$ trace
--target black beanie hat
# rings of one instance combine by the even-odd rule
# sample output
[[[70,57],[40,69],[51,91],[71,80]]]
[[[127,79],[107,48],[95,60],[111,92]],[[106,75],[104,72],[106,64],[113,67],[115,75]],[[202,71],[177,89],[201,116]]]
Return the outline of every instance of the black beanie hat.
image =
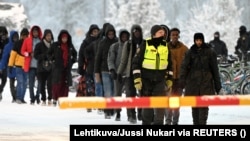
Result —
[[[247,31],[246,27],[242,25],[241,27],[240,25],[239,31],[246,32]]]
[[[8,34],[7,28],[4,26],[0,26],[0,32],[2,32],[4,34]]]
[[[153,27],[152,25],[151,32],[151,36],[155,35],[156,32],[162,29],[164,30],[162,26],[158,25],[154,25]]]
[[[201,33],[195,33],[194,36],[194,42],[196,39],[200,39],[204,42],[205,42],[204,39],[204,35]]]
[[[29,33],[28,29],[27,28],[23,28],[21,31],[21,35],[28,35]]]

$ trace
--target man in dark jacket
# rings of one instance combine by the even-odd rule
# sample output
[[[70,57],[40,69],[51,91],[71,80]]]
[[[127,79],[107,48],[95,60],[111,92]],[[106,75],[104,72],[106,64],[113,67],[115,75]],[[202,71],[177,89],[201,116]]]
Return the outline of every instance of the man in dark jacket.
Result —
[[[132,60],[136,53],[136,51],[140,46],[143,41],[144,41],[143,36],[143,31],[140,25],[137,24],[133,24],[131,28],[131,38],[129,41],[125,42],[124,46],[122,50],[121,58],[119,66],[117,70],[118,78],[118,79],[125,78],[125,87],[126,97],[136,97],[136,89],[134,86],[134,82],[132,70]],[[137,118],[136,117],[136,108],[127,108],[127,112],[128,120],[131,124],[133,124],[137,123],[137,119],[138,117],[138,120],[141,120],[141,110],[139,107],[137,110]]]
[[[118,40],[116,36],[116,32],[114,26],[110,24],[109,24],[106,29],[105,32],[105,38],[99,43],[95,60],[95,63],[94,72],[97,73],[101,74],[101,79],[99,78],[95,78],[97,82],[100,82],[102,80],[103,83],[104,97],[113,97],[114,95],[114,86],[112,78],[108,68],[107,57],[108,59],[108,52],[112,44],[117,42]],[[112,109],[105,109],[104,111],[105,115],[105,119],[110,119],[112,114],[114,114],[114,110]]]
[[[111,45],[110,50],[109,48],[108,59],[108,67],[111,73],[111,76],[114,81],[114,88],[115,96],[122,96],[123,91],[122,90],[122,89],[124,85],[124,79],[117,79],[117,70],[121,62],[121,58],[124,44],[128,39],[129,41],[130,34],[127,30],[123,29],[119,31],[119,41]],[[115,120],[118,121],[120,121],[120,115],[121,109],[117,109],[116,112],[116,116]]]
[[[250,51],[250,36],[247,32],[247,28],[244,26],[240,26],[239,30],[239,34],[240,36],[237,41],[237,45],[235,47],[235,55],[236,53],[239,57],[241,61],[243,59],[245,63],[245,65],[247,65],[247,61],[250,60],[250,58],[249,54],[246,53],[249,51]]]
[[[225,62],[227,61],[228,51],[227,47],[225,42],[220,39],[220,34],[217,30],[214,34],[214,40],[210,41],[209,44],[214,49],[217,54],[217,56],[218,56],[222,57],[220,61],[220,62],[217,63]]]
[[[187,52],[181,66],[180,79],[180,84],[183,88],[185,85],[185,96],[194,96],[213,95],[218,94],[221,88],[221,84],[218,67],[216,53],[214,50],[205,43],[204,36],[202,33],[195,33],[194,36],[194,43],[191,47]],[[193,124],[196,125],[203,125],[207,124],[208,114],[209,108],[207,107],[192,107],[192,112]]]
[[[86,95],[83,96],[94,96],[95,89],[94,84],[94,75],[93,71],[89,71],[90,68],[94,66],[94,58],[93,54],[90,55],[86,54],[86,48],[93,42],[98,39],[98,35],[100,30],[98,26],[95,24],[91,24],[93,25],[90,25],[89,29],[86,35],[86,37],[83,41],[80,48],[78,55],[78,73],[83,76],[85,77],[86,83]],[[91,112],[93,110],[91,109],[87,109],[87,112]]]

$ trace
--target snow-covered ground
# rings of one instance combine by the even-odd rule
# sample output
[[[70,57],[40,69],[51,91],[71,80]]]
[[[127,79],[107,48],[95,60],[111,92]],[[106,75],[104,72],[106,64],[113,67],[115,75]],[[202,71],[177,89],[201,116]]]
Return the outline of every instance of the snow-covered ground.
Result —
[[[104,119],[104,115],[97,114],[97,110],[93,110],[91,113],[87,113],[86,109],[61,109],[58,107],[52,107],[46,106],[25,104],[21,104],[11,103],[12,98],[10,93],[9,86],[8,81],[3,93],[3,99],[0,103],[0,140],[3,141],[46,141],[69,141],[69,127],[71,124],[84,125],[105,125],[109,124],[116,125],[124,125],[128,124],[126,113],[126,109],[123,108],[121,115],[121,121],[115,121],[113,116],[111,119]],[[225,125],[250,125],[250,106],[214,106],[210,108],[209,115],[208,124]],[[192,125],[191,111],[191,107],[182,107],[181,110],[180,120],[179,125]],[[29,91],[26,92],[25,100],[29,103]],[[69,97],[75,97],[75,93],[70,93]],[[136,124],[140,125],[141,121]]]

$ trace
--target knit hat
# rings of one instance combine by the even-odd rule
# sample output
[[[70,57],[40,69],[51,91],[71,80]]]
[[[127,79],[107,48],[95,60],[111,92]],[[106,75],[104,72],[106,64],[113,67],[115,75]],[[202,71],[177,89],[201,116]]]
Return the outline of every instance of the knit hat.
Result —
[[[247,30],[246,27],[242,25],[241,27],[240,25],[239,31],[244,32],[248,31]]]
[[[214,33],[214,37],[220,37],[220,33],[217,31]]]
[[[151,32],[151,36],[153,36],[157,33],[156,32],[162,29],[164,30],[162,26],[158,25],[154,25],[153,27],[152,25]]]
[[[24,28],[22,29],[20,34],[23,35],[29,35],[29,32],[27,28]]]
[[[2,32],[4,34],[8,34],[7,28],[4,26],[0,26],[0,32]]]
[[[200,39],[204,42],[205,42],[204,37],[205,36],[201,33],[195,33],[194,36],[194,41],[198,39]]]

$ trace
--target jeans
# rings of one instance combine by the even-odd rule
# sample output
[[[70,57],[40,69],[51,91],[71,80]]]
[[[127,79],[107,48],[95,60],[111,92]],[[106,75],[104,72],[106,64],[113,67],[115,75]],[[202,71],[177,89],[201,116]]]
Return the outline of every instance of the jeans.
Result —
[[[36,91],[36,95],[34,92],[34,87],[37,74],[36,69],[37,68],[30,68],[29,72],[28,73],[29,81],[29,85],[30,99],[31,103],[34,103],[36,99],[37,100],[38,100],[37,102],[39,103],[39,93],[40,95],[39,89],[39,85]]]
[[[102,82],[96,82],[96,81],[94,78],[95,82],[95,96],[99,97],[103,97],[104,96],[103,93],[103,87]]]
[[[109,98],[114,96],[114,83],[113,79],[112,79],[110,74],[108,73],[110,72],[102,72],[102,79],[104,92],[104,96],[105,98]],[[114,112],[114,110],[112,109],[105,109],[104,111],[105,115],[112,115]]]
[[[104,88],[104,97],[113,97],[114,95],[114,83],[113,79],[112,79],[110,74],[108,73],[110,72],[102,72],[103,90]]]
[[[28,73],[24,72],[24,70],[22,68],[18,67],[16,67],[16,76],[17,82],[16,93],[17,99],[22,101],[22,99],[23,101],[25,96],[27,85],[27,77]]]

